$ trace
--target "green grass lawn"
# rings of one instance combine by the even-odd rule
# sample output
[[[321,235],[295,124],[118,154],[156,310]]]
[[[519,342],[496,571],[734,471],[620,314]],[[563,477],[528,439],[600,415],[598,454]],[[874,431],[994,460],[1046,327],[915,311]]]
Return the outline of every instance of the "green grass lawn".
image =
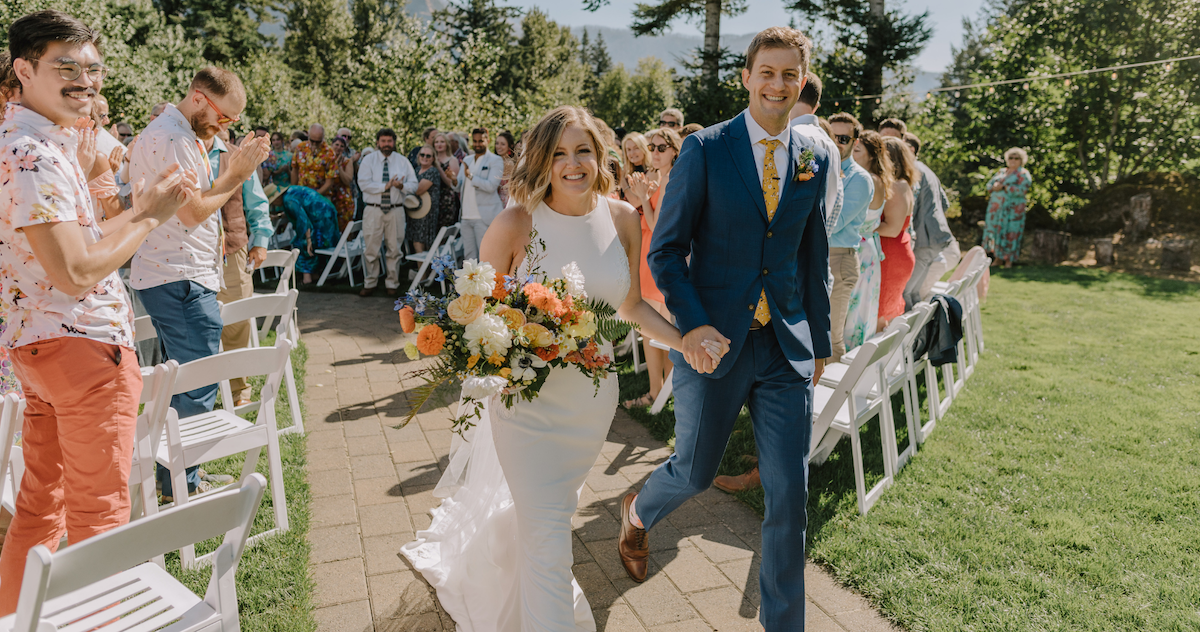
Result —
[[[826,464],[811,469],[808,544],[811,557],[829,567],[840,580],[867,595],[885,614],[909,630],[1200,630],[1200,320],[1200,285],[1072,268],[1021,267],[994,273],[983,317],[987,348],[973,377],[930,439],[866,517],[857,514],[848,440],[842,442]],[[743,414],[722,465],[722,473],[739,473],[747,467],[739,456],[753,452],[753,431]],[[633,411],[660,439],[670,437],[674,418],[669,408],[658,416]],[[645,391],[646,376],[622,374],[623,398]],[[879,452],[878,426],[871,424],[863,432],[867,457]],[[761,513],[762,491],[740,495]],[[882,472],[881,460],[868,457],[868,471]]]
[[[306,456],[304,436],[293,434],[279,437],[291,531],[264,540],[245,550],[236,574],[241,629],[245,632],[308,632],[316,630],[312,600],[313,585],[308,575],[309,547],[306,538],[310,522],[310,495],[305,473]],[[197,594],[203,596],[211,575],[211,565],[185,572],[181,570],[178,552],[166,555],[167,569]],[[307,351],[302,341],[292,352],[292,363],[296,373],[296,382],[303,410]],[[269,485],[257,514],[252,534],[266,531],[274,526],[273,508]],[[203,465],[206,472],[240,476],[244,459],[241,454]],[[281,385],[276,407],[278,428],[286,428],[292,424],[285,387]],[[217,538],[197,545],[197,556],[216,550],[221,540]],[[269,479],[265,451],[259,459],[257,471]],[[264,379],[260,377],[249,380],[254,386],[256,400]],[[273,344],[275,334],[271,335],[263,345]]]

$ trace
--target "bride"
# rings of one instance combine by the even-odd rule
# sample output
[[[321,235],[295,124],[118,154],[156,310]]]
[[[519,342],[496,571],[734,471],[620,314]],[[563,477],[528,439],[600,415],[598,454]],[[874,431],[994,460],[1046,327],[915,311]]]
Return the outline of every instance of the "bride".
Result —
[[[401,551],[437,590],[438,598],[461,632],[561,632],[596,629],[590,607],[572,573],[571,519],[577,507],[582,486],[603,445],[617,405],[618,385],[615,374],[602,381],[598,392],[591,379],[572,368],[554,368],[535,401],[520,401],[509,411],[496,397],[487,403],[478,424],[462,439],[455,437],[450,463],[434,493],[445,500],[433,512],[433,523]],[[546,248],[539,266],[550,278],[571,261],[582,271],[588,296],[618,307],[618,317],[636,324],[646,335],[679,350],[682,343],[680,332],[642,299],[638,286],[641,226],[636,211],[626,203],[606,198],[615,181],[602,162],[605,151],[595,119],[583,108],[564,106],[551,111],[524,137],[524,156],[510,179],[510,196],[517,202],[495,218],[483,239],[480,256],[496,269],[518,274],[533,229]],[[728,349],[715,341],[707,349],[716,361]],[[611,343],[602,352],[612,355]]]

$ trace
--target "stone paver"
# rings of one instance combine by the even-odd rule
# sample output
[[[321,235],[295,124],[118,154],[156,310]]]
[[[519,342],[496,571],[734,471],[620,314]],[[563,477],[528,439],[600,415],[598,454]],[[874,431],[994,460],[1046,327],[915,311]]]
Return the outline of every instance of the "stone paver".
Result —
[[[309,351],[307,386],[308,475],[313,498],[311,573],[315,582],[316,619],[321,632],[384,632],[451,631],[455,629],[430,587],[399,553],[399,548],[430,523],[429,511],[440,501],[431,494],[446,465],[452,438],[448,408],[427,409],[404,428],[395,428],[407,416],[409,392],[421,382],[405,375],[419,364],[410,363],[400,350],[404,341],[389,301],[339,294],[304,293],[300,298],[301,330]],[[618,410],[606,442],[585,485],[573,524],[574,574],[587,595],[600,631],[622,632],[758,631],[761,520],[749,509],[721,491],[709,490],[684,504],[653,530],[651,576],[643,585],[628,580],[614,550],[619,529],[619,500],[629,491],[638,488],[655,466],[670,457],[670,449],[650,436],[645,428]],[[810,632],[875,632],[895,629],[863,598],[839,585],[826,570],[810,563],[806,573],[807,627]]]

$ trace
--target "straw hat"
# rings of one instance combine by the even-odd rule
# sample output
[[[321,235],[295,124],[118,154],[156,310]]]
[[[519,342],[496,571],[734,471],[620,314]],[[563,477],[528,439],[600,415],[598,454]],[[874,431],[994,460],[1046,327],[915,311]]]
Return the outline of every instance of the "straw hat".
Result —
[[[402,204],[405,208],[407,216],[412,219],[420,219],[426,216],[430,212],[432,204],[431,196],[427,191],[419,196],[411,195],[406,196]]]
[[[269,183],[262,189],[268,200],[268,204],[272,203],[290,187],[279,188],[275,183]]]

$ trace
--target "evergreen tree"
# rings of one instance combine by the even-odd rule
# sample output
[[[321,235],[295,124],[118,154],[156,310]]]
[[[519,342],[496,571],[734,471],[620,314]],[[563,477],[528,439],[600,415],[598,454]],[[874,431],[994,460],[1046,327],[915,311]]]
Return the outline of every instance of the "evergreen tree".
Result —
[[[154,0],[155,6],[164,13],[170,23],[182,26],[187,34],[200,42],[204,48],[205,59],[218,64],[227,64],[245,59],[266,45],[270,40],[258,31],[260,22],[273,22],[272,11],[281,8],[276,0]]]
[[[511,21],[522,15],[522,10],[516,7],[498,5],[496,0],[457,0],[449,3],[445,8],[434,13],[433,20],[436,30],[446,35],[450,41],[450,50],[456,61],[462,59],[464,50],[470,40],[474,40],[504,49],[512,45],[513,31]]]
[[[567,26],[560,26],[539,9],[534,8],[525,15],[521,23],[522,36],[509,50],[499,75],[497,88],[501,92],[513,95],[519,107],[535,120],[547,110],[558,105],[577,104],[581,102],[588,70],[580,61],[581,49],[579,42]]]
[[[884,0],[784,0],[787,8],[813,20],[823,20],[832,23],[836,31],[834,51],[821,63],[821,73],[826,92],[832,95],[883,94],[883,77],[885,69],[902,74],[932,36],[928,11],[918,15],[906,15],[895,9],[887,10]],[[859,118],[867,127],[873,127],[876,121],[876,100],[857,101]]]
[[[297,86],[315,83],[321,86],[331,86],[347,76],[353,37],[353,26],[346,0],[294,0],[286,18],[285,61],[294,72]]]

